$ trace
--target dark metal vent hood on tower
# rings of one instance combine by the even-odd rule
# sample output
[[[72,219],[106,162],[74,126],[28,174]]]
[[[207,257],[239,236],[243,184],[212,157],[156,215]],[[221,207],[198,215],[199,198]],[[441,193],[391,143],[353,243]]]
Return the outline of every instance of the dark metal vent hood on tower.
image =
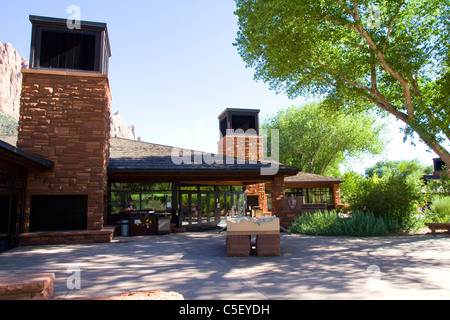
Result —
[[[36,16],[30,16],[30,20],[32,24],[32,36],[30,58],[30,67],[33,69],[48,69],[92,72],[108,74],[109,64],[109,60],[111,53],[107,24],[103,23],[83,21],[80,22],[80,29],[69,28],[66,19],[55,18]]]

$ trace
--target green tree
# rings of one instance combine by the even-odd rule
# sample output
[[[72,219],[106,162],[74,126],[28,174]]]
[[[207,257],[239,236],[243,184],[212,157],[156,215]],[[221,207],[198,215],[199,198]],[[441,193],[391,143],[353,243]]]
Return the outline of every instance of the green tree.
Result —
[[[270,133],[270,129],[279,129],[280,137],[279,149],[280,155],[280,161],[285,164],[301,168],[305,172],[319,174],[325,174],[336,175],[339,171],[339,166],[349,157],[358,157],[369,154],[380,154],[384,149],[385,143],[382,138],[384,126],[377,123],[376,119],[366,114],[356,114],[351,116],[339,111],[331,113],[324,109],[321,104],[313,103],[298,107],[291,107],[286,110],[281,110],[267,119],[263,120],[262,127]]]
[[[255,69],[255,79],[269,83],[271,89],[285,92],[289,97],[316,95],[324,98],[327,106],[341,108],[351,113],[373,108],[383,115],[392,115],[405,124],[405,139],[415,134],[450,167],[450,116],[450,6],[449,0],[382,0],[376,1],[354,0],[236,0],[237,7],[236,14],[239,18],[239,30],[235,45],[247,66]]]
[[[419,179],[424,175],[431,175],[433,172],[433,166],[427,166],[423,165],[420,161],[416,160],[411,160],[409,161],[405,160],[400,161],[380,161],[372,167],[366,169],[366,176],[370,178],[374,176],[375,174],[382,178],[387,175],[394,173],[398,173],[404,176],[404,177],[412,175],[418,179]]]
[[[443,195],[450,196],[450,177],[445,176],[447,175],[442,175],[438,181],[427,181],[425,191],[430,195]]]
[[[423,195],[421,192],[423,188],[421,181],[412,176],[404,176],[397,172],[393,172],[380,179],[376,174],[373,177],[360,181],[356,190],[350,197],[351,209],[358,211],[365,211],[373,213],[377,217],[382,217],[397,222],[402,229],[409,229],[414,228],[417,221],[416,215],[419,204],[423,202]]]
[[[366,178],[362,175],[358,173],[352,171],[348,171],[342,176],[343,182],[340,187],[341,201],[342,203],[346,204],[350,203],[352,196],[354,196],[362,183],[365,179]]]

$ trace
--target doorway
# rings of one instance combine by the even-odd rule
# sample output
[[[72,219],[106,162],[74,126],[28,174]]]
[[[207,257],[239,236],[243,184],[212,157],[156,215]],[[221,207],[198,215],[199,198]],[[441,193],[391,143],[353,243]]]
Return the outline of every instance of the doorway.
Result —
[[[2,252],[17,247],[19,243],[19,238],[20,228],[24,210],[24,201],[25,179],[18,177],[0,174],[0,252]]]
[[[180,225],[188,230],[198,229],[218,226],[223,225],[227,217],[234,216],[245,213],[245,193],[243,187],[223,186],[190,186],[184,185],[178,187],[178,202],[180,210]]]
[[[180,206],[180,214],[181,226],[187,229],[193,229],[205,227],[214,227],[218,225],[220,221],[216,204],[215,189],[213,186],[208,187],[202,186],[179,186],[178,195],[178,202]]]

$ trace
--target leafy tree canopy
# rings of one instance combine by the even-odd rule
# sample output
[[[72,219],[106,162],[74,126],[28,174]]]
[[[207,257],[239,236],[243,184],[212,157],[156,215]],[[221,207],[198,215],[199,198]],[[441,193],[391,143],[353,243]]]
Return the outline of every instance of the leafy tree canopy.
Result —
[[[298,107],[291,107],[286,110],[281,110],[267,119],[263,120],[262,127],[270,133],[270,129],[279,129],[280,162],[301,168],[305,172],[320,174],[336,175],[340,176],[339,167],[348,157],[359,157],[370,154],[379,154],[384,150],[385,142],[382,137],[385,127],[377,122],[376,118],[365,113],[361,114],[349,115],[339,111],[330,113],[320,103],[313,103]]]
[[[450,107],[450,2],[446,0],[381,0],[377,1],[353,0],[235,0],[237,5],[236,14],[239,18],[239,30],[235,45],[247,66],[255,69],[255,79],[269,83],[271,89],[285,92],[289,97],[304,96],[316,96],[325,98],[324,106],[342,109],[352,113],[374,109],[384,116],[390,114],[405,123],[405,138],[416,133],[450,168]]]
[[[372,167],[366,169],[366,176],[370,178],[376,174],[379,178],[385,177],[393,173],[397,173],[405,177],[413,175],[415,177],[419,179],[424,175],[429,175],[433,174],[433,166],[427,166],[423,165],[419,160],[415,160],[408,161],[405,160],[401,161],[380,161]]]

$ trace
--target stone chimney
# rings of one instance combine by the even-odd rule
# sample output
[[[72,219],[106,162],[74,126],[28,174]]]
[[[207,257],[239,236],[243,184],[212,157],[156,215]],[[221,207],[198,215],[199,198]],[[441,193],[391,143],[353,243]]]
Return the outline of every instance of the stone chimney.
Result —
[[[37,17],[29,17],[33,24],[33,34],[31,60],[32,69],[22,70],[23,75],[18,140],[17,146],[25,151],[44,157],[54,162],[54,171],[32,173],[28,174],[25,211],[24,232],[79,230],[101,230],[103,226],[107,194],[107,166],[109,162],[111,102],[110,88],[105,66],[106,61],[110,55],[105,24],[81,23],[82,30],[67,31],[66,20]],[[56,217],[50,215],[42,205],[51,205],[42,199],[57,200],[61,205],[60,212],[50,213],[62,219],[61,227],[52,222]],[[77,210],[69,201],[77,202]],[[101,64],[99,56],[105,60]],[[92,46],[93,43],[103,44]]]
[[[224,163],[228,163],[232,162],[237,163],[244,161],[247,163],[256,163],[264,160],[264,138],[260,136],[259,123],[259,116],[260,110],[242,109],[234,109],[228,108],[219,116],[220,136],[220,140],[218,143],[218,154],[224,156]],[[266,183],[251,185],[246,186],[247,194],[247,199],[248,205],[259,207],[265,212],[268,212],[268,208],[267,197],[265,192],[266,188]]]
[[[434,164],[434,175],[439,176],[446,175],[450,177],[450,170],[445,170],[446,166],[444,161],[440,158],[435,158],[434,160],[433,158]]]
[[[227,109],[219,116],[220,134],[220,140],[218,144],[219,154],[229,158],[245,159],[248,162],[254,162],[263,161],[264,157],[263,142],[263,138],[259,134],[259,110],[237,109]]]

